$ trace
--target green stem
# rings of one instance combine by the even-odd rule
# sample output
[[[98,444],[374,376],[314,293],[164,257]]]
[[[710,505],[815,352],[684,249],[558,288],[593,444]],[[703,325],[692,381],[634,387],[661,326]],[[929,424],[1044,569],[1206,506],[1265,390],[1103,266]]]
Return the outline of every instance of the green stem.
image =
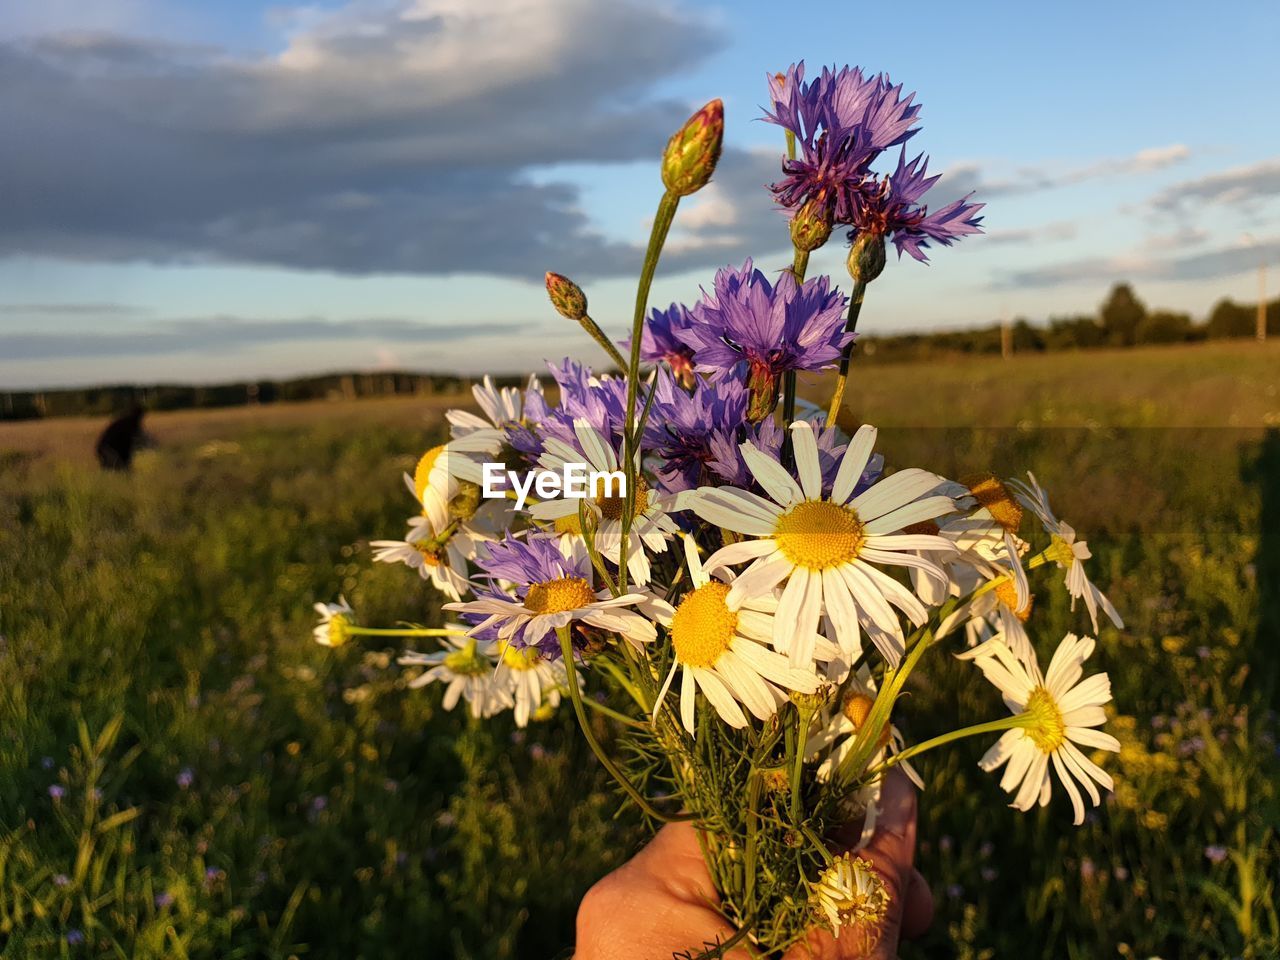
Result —
[[[843,404],[843,398],[847,382],[851,356],[854,344],[852,340],[843,350],[839,367],[839,375],[828,412],[827,427],[834,426]],[[845,332],[856,332],[856,328],[865,295],[866,283],[860,280],[855,282],[851,295],[847,319],[845,327]]]
[[[588,698],[583,700],[584,705],[611,718],[620,723],[638,729],[647,730],[648,726],[624,714],[594,700]]]
[[[620,371],[626,369],[626,362],[621,353],[589,314],[584,314],[579,322],[586,331],[608,355]]]
[[[902,762],[940,746],[963,738],[1008,730],[1029,725],[1025,715],[1010,715],[996,720],[974,725],[940,735],[907,748],[895,754],[876,767],[868,771],[865,775],[868,779],[885,771]]]
[[[557,629],[562,655],[566,669],[566,684],[581,730],[591,749],[601,763],[619,785],[646,815],[663,822],[686,818],[679,816],[674,818],[657,811],[606,754],[595,737],[586,714],[577,680],[576,669],[569,628],[565,626]]]
[[[624,468],[627,484],[621,527],[619,563],[619,588],[624,593],[627,585],[628,540],[633,518],[635,497],[639,479],[635,453],[634,423],[639,375],[641,342],[649,292],[665,240],[673,222],[680,197],[665,191],[656,213],[638,284],[633,319],[629,362],[626,368],[627,382],[624,434]]]
[[[354,635],[381,636],[427,636],[431,637],[454,636],[466,636],[466,630],[441,628],[372,628],[353,626],[348,626],[345,631]]]
[[[797,731],[790,785],[790,815],[793,825],[801,823],[802,778],[804,758],[809,728],[815,711],[811,708],[797,708],[800,720]]]

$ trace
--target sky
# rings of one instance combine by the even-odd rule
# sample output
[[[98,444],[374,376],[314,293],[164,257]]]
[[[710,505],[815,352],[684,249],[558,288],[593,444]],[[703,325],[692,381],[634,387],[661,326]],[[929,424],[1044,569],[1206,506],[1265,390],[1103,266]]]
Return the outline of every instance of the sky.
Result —
[[[463,373],[528,371],[569,353],[593,361],[597,347],[548,307],[541,279],[548,269],[576,278],[605,330],[623,337],[648,228],[662,189],[657,164],[668,135],[709,98],[725,100],[725,151],[712,186],[682,203],[650,303],[694,302],[719,267],[752,257],[768,271],[790,262],[786,223],[765,186],[779,175],[780,129],[759,121],[767,76],[802,58],[809,66],[856,64],[917,91],[923,129],[910,143],[942,177],[927,199],[939,205],[972,191],[985,206],[985,234],[931,252],[930,264],[894,260],[869,290],[859,328],[870,333],[949,328],[1093,312],[1113,282],[1130,280],[1147,304],[1205,315],[1222,296],[1253,302],[1260,263],[1272,264],[1270,297],[1280,290],[1279,8],[1255,2],[1135,4],[918,3],[909,7],[815,1],[799,5],[609,0],[354,0],[296,6],[237,0],[2,0],[0,21],[0,390],[129,382],[211,382],[354,369],[412,369]],[[840,234],[810,264],[848,290]]]

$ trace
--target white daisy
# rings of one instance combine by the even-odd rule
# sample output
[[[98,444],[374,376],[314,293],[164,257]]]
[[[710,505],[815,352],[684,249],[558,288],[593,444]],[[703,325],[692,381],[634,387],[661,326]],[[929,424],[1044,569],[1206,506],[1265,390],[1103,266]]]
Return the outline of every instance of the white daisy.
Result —
[[[630,580],[641,587],[649,582],[650,566],[646,550],[653,553],[666,552],[668,538],[679,530],[666,514],[675,508],[675,495],[662,494],[649,488],[642,477],[635,493],[634,513],[628,539],[627,569]],[[544,469],[560,473],[566,464],[582,464],[584,455],[588,472],[609,473],[620,472],[620,460],[612,445],[584,419],[578,418],[573,425],[582,453],[557,438],[547,438],[539,463]],[[624,496],[606,496],[602,495],[584,502],[596,521],[594,540],[597,551],[611,562],[618,564],[621,551]],[[558,532],[581,532],[578,523],[580,498],[556,498],[532,505],[529,512],[537,521],[556,523]]]
[[[1003,642],[1019,660],[1026,662],[1035,655],[1025,625],[1032,612],[1034,597],[1028,594],[1024,605],[1019,606],[1015,581],[1007,576],[999,578],[994,587],[977,597],[955,615],[967,621],[965,625],[967,643],[972,647],[993,638]],[[937,635],[942,636],[947,631],[941,626]]]
[[[492,627],[497,627],[499,640],[507,641],[519,633],[522,645],[535,646],[550,633],[577,620],[624,637],[638,648],[656,639],[656,630],[649,620],[627,607],[647,599],[644,594],[634,593],[613,597],[605,590],[596,592],[592,585],[594,574],[584,545],[571,546],[567,557],[560,546],[549,538],[531,538],[523,542],[523,550],[541,552],[540,563],[529,568],[533,573],[519,583],[524,596],[483,595],[472,601],[446,604],[445,609],[486,615],[470,632],[475,634]],[[554,552],[564,563],[548,563],[547,552]],[[509,543],[490,546],[491,551],[509,550]],[[557,574],[547,579],[533,579],[534,576],[547,576],[546,570]],[[506,577],[515,586],[513,577]]]
[[[465,438],[431,448],[420,457],[412,475],[404,474],[405,483],[437,530],[442,530],[453,522],[464,522],[472,518],[481,505],[482,461],[496,451],[486,439]]]
[[[1024,665],[1003,642],[993,640],[958,656],[962,659],[973,659],[985,675],[1002,693],[1006,706],[1022,720],[1021,725],[1005,732],[980,761],[981,768],[989,772],[1007,764],[999,786],[1015,796],[1010,806],[1024,811],[1048,803],[1051,792],[1050,764],[1072,799],[1076,825],[1083,823],[1085,808],[1077,782],[1084,788],[1095,806],[1102,802],[1095,783],[1112,791],[1112,778],[1076,746],[1119,752],[1120,744],[1115,738],[1095,728],[1106,722],[1103,705],[1111,700],[1110,682],[1106,673],[1095,674],[1082,681],[1083,664],[1095,647],[1094,639],[1067,634],[1055,653],[1046,674],[1042,675],[1033,651]]]
[[[411,517],[408,522],[410,529],[405,540],[376,540],[370,542],[374,561],[391,563],[400,562],[417,571],[424,580],[430,580],[435,588],[454,600],[458,600],[468,587],[468,561],[475,556],[475,540],[465,529],[441,534],[434,527],[430,516]]]
[[[513,387],[497,388],[490,376],[486,375],[481,383],[473,385],[472,394],[485,417],[463,410],[449,410],[446,414],[453,440],[483,440],[491,444],[494,453],[506,443],[506,427],[520,423],[523,416],[524,394],[520,389]],[[530,392],[541,393],[541,385],[535,376],[531,375],[526,388]]]
[[[962,483],[947,482],[939,491],[955,498],[958,508],[968,512],[947,518],[940,525],[940,534],[954,543],[959,553],[952,561],[953,565],[966,563],[980,568],[994,563],[1011,574],[1020,607],[1026,605],[1029,592],[1028,581],[1020,559],[1029,546],[1018,535],[1024,510],[1008,485],[989,472],[964,478]]]
[[[808,663],[814,655],[810,642],[824,611],[833,625],[840,648],[854,657],[861,651],[860,623],[889,663],[896,664],[904,651],[904,637],[895,606],[917,627],[928,620],[928,610],[915,594],[874,564],[916,567],[941,582],[947,578],[936,564],[912,551],[953,551],[953,545],[937,535],[900,533],[906,526],[950,513],[955,507],[950,497],[930,494],[943,479],[922,469],[903,469],[854,497],[853,490],[871,454],[877,431],[864,424],[851,440],[843,456],[829,496],[825,498],[816,442],[810,424],[801,420],[791,427],[799,483],[776,461],[748,442],[741,445],[745,463],[771,500],[732,487],[700,488],[690,505],[701,518],[725,529],[757,538],[724,547],[707,561],[708,569],[753,560],[733,586],[729,603],[767,593],[785,581],[775,621],[774,646],[789,652],[794,663]]]
[[[354,612],[341,595],[337,603],[316,602],[314,608],[321,618],[313,632],[315,641],[322,645],[336,648],[343,645],[351,637],[348,629],[351,625]]]
[[[557,706],[567,685],[567,676],[563,659],[549,660],[535,647],[518,648],[508,643],[502,643],[499,663],[494,674],[494,682],[507,689],[514,698],[514,717],[518,727],[525,727],[531,718],[540,719]]]
[[[701,562],[695,540],[687,535],[683,539],[692,588],[675,607],[654,595],[643,608],[668,630],[673,652],[672,664],[655,703],[654,712],[660,710],[678,669],[681,673],[680,714],[682,724],[692,736],[695,732],[695,701],[699,689],[725,722],[738,729],[749,723],[739,704],[763,721],[774,715],[786,696],[781,690],[815,693],[822,683],[813,670],[796,667],[787,658],[768,648],[774,632],[774,615],[778,602],[771,596],[748,598],[731,607],[727,602],[731,584],[709,577]],[[819,636],[812,641],[830,648],[822,651],[830,658],[839,652]]]
[[[1084,540],[1077,540],[1075,531],[1070,525],[1057,519],[1052,512],[1045,491],[1040,487],[1033,474],[1028,472],[1029,484],[1013,479],[1008,484],[1014,488],[1022,504],[1035,513],[1051,537],[1050,555],[1059,566],[1066,569],[1065,583],[1074,608],[1076,600],[1083,599],[1090,616],[1094,632],[1098,629],[1097,611],[1100,607],[1118,629],[1123,629],[1124,624],[1116,609],[1108,599],[1089,579],[1084,569],[1083,561],[1092,556]]]
[[[432,653],[406,652],[397,662],[406,666],[424,666],[428,668],[407,684],[413,690],[438,682],[446,685],[442,702],[445,710],[452,710],[461,698],[467,702],[469,711],[476,718],[487,718],[514,706],[513,688],[499,679],[495,671],[497,665],[495,644],[481,644],[474,638],[461,636],[465,628],[454,624],[460,636],[440,638],[443,649]]]

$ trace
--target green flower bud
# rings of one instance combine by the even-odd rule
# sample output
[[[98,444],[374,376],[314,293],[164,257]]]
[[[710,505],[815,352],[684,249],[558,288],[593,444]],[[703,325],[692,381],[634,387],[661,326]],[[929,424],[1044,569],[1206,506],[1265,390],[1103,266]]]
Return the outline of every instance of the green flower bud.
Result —
[[[777,406],[778,398],[777,375],[764,364],[753,364],[748,378],[749,400],[747,418],[749,422],[758,423],[769,417]]]
[[[861,233],[851,246],[847,264],[849,273],[854,280],[865,284],[875,280],[882,272],[886,263],[886,247],[883,235],[871,232]]]
[[[791,238],[796,249],[806,253],[819,249],[826,243],[832,232],[832,224],[830,212],[826,204],[816,199],[809,199],[796,213],[791,220],[790,227]]]
[[[545,276],[546,288],[553,307],[565,318],[580,322],[587,314],[587,299],[580,287],[568,278],[553,272],[547,272]]]
[[[692,116],[670,139],[665,150],[661,169],[663,182],[669,193],[682,197],[695,193],[710,181],[721,152],[724,122],[722,101],[715,98]]]

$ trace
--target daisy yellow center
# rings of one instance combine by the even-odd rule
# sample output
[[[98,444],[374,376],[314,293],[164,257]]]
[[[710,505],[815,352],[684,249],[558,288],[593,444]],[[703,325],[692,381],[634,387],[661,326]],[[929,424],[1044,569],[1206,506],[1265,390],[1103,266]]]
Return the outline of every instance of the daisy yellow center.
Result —
[[[530,585],[523,605],[529,610],[537,614],[554,614],[587,606],[595,601],[596,597],[590,586],[584,579],[575,577],[567,577]]]
[[[729,609],[725,601],[730,588],[724,583],[713,581],[698,588],[686,596],[676,609],[669,628],[676,656],[680,663],[693,667],[711,668],[729,647],[735,634],[738,621],[737,613]]]
[[[1025,606],[1019,610],[1016,586],[1012,580],[1004,579],[995,587],[995,594],[1000,603],[1015,614],[1019,620],[1025,623],[1029,618],[1032,611],[1033,599],[1029,594]]]
[[[601,516],[607,520],[622,520],[625,496],[600,496],[596,498],[596,503],[601,512]],[[637,483],[633,516],[637,517],[644,514],[648,506],[647,486],[641,478]]]
[[[1065,723],[1060,709],[1056,701],[1045,687],[1037,686],[1029,696],[1023,713],[1027,721],[1026,733],[1040,750],[1047,755],[1052,753],[1062,745],[1065,739]]]
[[[421,556],[425,564],[429,566],[438,566],[441,562],[441,558],[440,554],[441,548],[439,544],[432,540],[414,542],[412,545]]]
[[[1054,535],[1049,546],[1046,550],[1047,558],[1066,568],[1070,568],[1076,559],[1072,545],[1059,536]]]
[[[502,650],[502,662],[513,670],[525,671],[533,669],[542,656],[536,647],[517,648],[507,643]]]
[[[856,559],[866,538],[863,524],[853,510],[829,501],[810,500],[795,505],[777,520],[774,539],[784,556],[794,564],[814,570],[836,567]]]
[[[446,445],[440,445],[427,451],[420,459],[415,469],[413,478],[415,493],[420,501],[423,497],[430,483],[430,474],[439,458],[446,449]]]
[[[346,643],[350,635],[349,630],[350,622],[347,616],[341,613],[334,613],[328,621],[328,639],[331,647],[339,647]]]
[[[843,699],[842,712],[846,719],[853,725],[855,732],[860,732],[868,717],[874,704],[873,699],[868,695],[857,692],[851,692]],[[877,739],[877,749],[882,749],[887,745],[890,735],[890,726],[886,722]]]
[[[1023,509],[1002,481],[988,473],[970,477],[963,481],[980,506],[985,508],[1002,528],[1012,533],[1016,533],[1021,524]]]
[[[444,665],[452,672],[459,675],[476,676],[484,674],[491,670],[489,663],[477,653],[477,641],[473,638],[469,638],[462,648],[448,654],[444,659]]]
[[[570,534],[582,535],[582,530],[579,515],[575,513],[554,520],[553,526],[556,533],[563,535]]]

